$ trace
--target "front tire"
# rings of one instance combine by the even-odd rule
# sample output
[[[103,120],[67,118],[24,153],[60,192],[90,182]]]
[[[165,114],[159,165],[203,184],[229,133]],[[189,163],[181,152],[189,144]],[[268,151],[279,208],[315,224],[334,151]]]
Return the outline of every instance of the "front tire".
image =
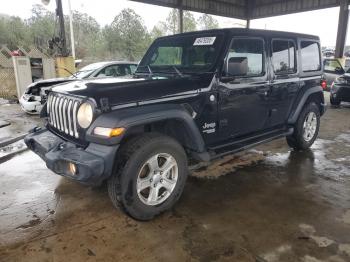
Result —
[[[294,127],[294,133],[290,136],[287,137],[287,142],[289,146],[297,150],[305,150],[309,148],[313,144],[316,139],[318,135],[320,124],[320,114],[319,107],[313,102],[306,105],[300,114],[298,119]]]
[[[341,101],[339,99],[333,98],[331,95],[330,100],[330,102],[332,106],[336,106],[336,107],[340,105]]]
[[[159,134],[151,133],[135,138],[123,145],[117,159],[116,167],[116,171],[108,181],[108,190],[111,201],[116,206],[121,207],[127,214],[136,219],[145,221],[153,218],[157,215],[171,208],[181,196],[188,174],[186,153],[183,148],[177,141],[170,137]]]

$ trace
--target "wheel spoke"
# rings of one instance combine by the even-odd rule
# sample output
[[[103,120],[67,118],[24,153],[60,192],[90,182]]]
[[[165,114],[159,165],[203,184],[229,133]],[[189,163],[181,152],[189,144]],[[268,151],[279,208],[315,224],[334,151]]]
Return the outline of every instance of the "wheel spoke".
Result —
[[[147,202],[152,203],[156,202],[158,198],[159,188],[158,186],[154,187],[151,187],[150,190],[149,195],[147,201]]]
[[[142,178],[144,179],[139,179],[137,183],[139,184],[137,186],[138,192],[140,192],[149,187],[151,187],[151,183],[149,179],[150,178]]]
[[[176,181],[170,179],[164,176],[163,179],[162,185],[166,190],[167,188],[167,191],[171,192],[176,182]]]
[[[169,157],[165,160],[167,161],[161,166],[163,167],[160,167],[160,170],[165,174],[167,174],[174,166],[176,164],[174,159],[172,158],[174,157]]]
[[[147,163],[150,169],[150,172],[153,173],[153,172],[158,170],[159,169],[158,158],[159,155],[157,155],[159,154],[155,155],[151,158],[149,159]]]

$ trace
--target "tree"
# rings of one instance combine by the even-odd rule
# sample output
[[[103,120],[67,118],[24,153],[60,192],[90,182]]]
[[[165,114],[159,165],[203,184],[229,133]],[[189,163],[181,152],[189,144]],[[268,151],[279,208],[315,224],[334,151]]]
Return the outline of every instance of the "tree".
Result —
[[[107,46],[110,52],[117,52],[123,56],[121,57],[129,60],[134,61],[141,58],[149,44],[149,38],[147,30],[141,17],[137,14],[131,9],[127,8],[122,10],[115,18],[111,25],[104,27],[104,36],[107,43]]]
[[[0,44],[5,44],[11,49],[17,49],[18,46],[24,46],[31,41],[30,35],[27,29],[26,23],[19,17],[9,16],[4,16],[0,17]]]
[[[179,14],[178,10],[174,9],[172,9],[169,13],[167,19],[166,18],[167,33],[170,34],[174,34],[179,33],[179,20],[180,22]],[[196,29],[196,21],[194,17],[191,12],[187,11],[183,11],[183,28],[184,32],[195,31]]]
[[[167,35],[167,26],[165,22],[160,22],[154,26],[150,33],[150,38],[153,40],[159,37]]]
[[[55,25],[56,23],[55,14],[49,11],[42,6],[37,4],[38,5],[33,5],[32,10],[32,16],[26,21],[29,33],[31,37],[31,41],[26,45],[35,45],[45,50],[48,50],[48,46],[47,42],[54,36],[55,32]]]
[[[219,26],[219,24],[217,20],[212,16],[207,14],[204,14],[198,18],[199,29],[200,28],[202,30],[217,29]]]
[[[84,13],[77,11],[73,11],[73,28],[75,45],[76,57],[83,58],[87,56],[97,56],[99,52],[103,52],[102,41],[102,36],[100,26],[96,20],[92,17]],[[68,24],[69,19],[66,19],[67,36],[71,32]],[[70,42],[70,38],[68,38]]]

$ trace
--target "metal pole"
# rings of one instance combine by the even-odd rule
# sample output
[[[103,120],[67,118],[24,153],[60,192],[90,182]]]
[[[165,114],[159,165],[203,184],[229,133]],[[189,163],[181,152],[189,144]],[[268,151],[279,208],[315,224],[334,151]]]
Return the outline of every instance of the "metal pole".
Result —
[[[56,12],[56,14],[59,18],[59,28],[60,26],[59,34],[61,46],[61,55],[65,57],[66,56],[68,55],[66,43],[65,29],[64,22],[64,18],[62,6],[62,0],[56,0],[57,7]]]
[[[181,7],[179,10],[179,32],[182,33],[183,33],[184,30],[183,25],[183,10]]]
[[[250,27],[250,19],[247,19],[246,22],[246,28],[249,29]]]
[[[69,15],[70,23],[70,36],[71,44],[72,56],[74,60],[76,58],[75,51],[75,45],[74,36],[73,25],[73,21],[71,5],[71,0],[68,0]]]
[[[340,3],[339,17],[338,24],[337,37],[336,41],[335,58],[342,58],[344,53],[345,44],[347,32],[349,14],[348,5],[348,0],[341,0]]]

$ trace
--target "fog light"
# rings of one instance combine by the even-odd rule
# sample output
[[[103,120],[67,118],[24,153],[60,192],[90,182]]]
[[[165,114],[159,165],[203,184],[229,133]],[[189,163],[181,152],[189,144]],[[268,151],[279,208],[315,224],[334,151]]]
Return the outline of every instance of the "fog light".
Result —
[[[72,175],[76,175],[78,170],[75,164],[73,163],[69,163],[68,167],[69,165],[69,170]]]

